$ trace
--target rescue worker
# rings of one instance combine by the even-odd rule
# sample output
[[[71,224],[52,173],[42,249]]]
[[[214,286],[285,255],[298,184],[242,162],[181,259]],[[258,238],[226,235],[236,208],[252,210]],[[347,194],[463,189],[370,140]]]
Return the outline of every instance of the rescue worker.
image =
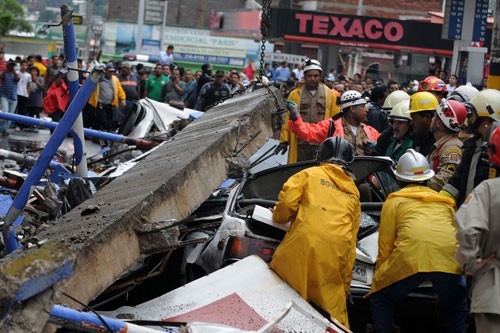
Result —
[[[489,158],[492,170],[492,178],[484,181],[476,187],[454,216],[458,231],[457,236],[459,247],[456,257],[465,274],[472,277],[471,292],[471,307],[470,311],[474,316],[476,328],[476,332],[487,333],[498,332],[500,325],[500,286],[497,281],[500,274],[500,263],[499,259],[500,247],[498,240],[500,229],[498,222],[498,214],[500,210],[500,127],[493,132],[489,141]]]
[[[433,177],[434,173],[424,156],[410,148],[399,160],[395,171],[396,177],[400,182],[402,189],[389,195],[382,208],[380,223],[376,267],[369,297],[371,303],[374,327],[376,332],[392,332],[394,312],[397,305],[415,288],[425,281],[431,281],[438,295],[438,305],[442,317],[440,321],[443,332],[465,332],[467,312],[466,284],[455,256],[458,246],[455,236],[456,231],[453,221],[454,211],[454,201],[425,186],[425,182]]]
[[[462,141],[458,137],[459,132],[467,115],[467,111],[465,105],[459,102],[452,100],[447,101],[443,99],[441,103],[437,108],[431,123],[431,132],[434,136],[435,142],[430,153],[427,157],[428,161],[436,175],[428,181],[427,186],[439,192],[453,174],[460,162],[462,154]]]
[[[446,83],[442,80],[437,77],[433,76],[428,76],[423,80],[419,82],[418,91],[419,92],[429,92],[435,96],[439,102],[444,98],[446,97],[447,91]]]
[[[316,60],[307,59],[303,65],[303,69],[305,82],[298,85],[298,87],[291,92],[288,99],[292,101],[297,105],[303,121],[309,123],[315,123],[330,118],[339,112],[339,108],[336,103],[336,98],[328,87],[320,82],[322,71],[321,64]],[[315,159],[318,146],[323,140],[316,142],[310,142],[300,139],[289,129],[288,125],[289,117],[287,115],[281,130],[280,139],[280,143],[275,152],[283,154],[288,150],[288,163]]]
[[[397,162],[402,155],[410,148],[412,148],[413,144],[411,122],[411,117],[409,111],[409,100],[400,102],[394,106],[389,116],[389,120],[393,130],[393,136],[392,141],[387,150],[385,155]]]
[[[479,183],[488,178],[489,172],[489,165],[486,148],[488,139],[492,129],[493,122],[500,121],[500,92],[495,89],[486,89],[481,91],[470,100],[466,105],[468,113],[465,128],[473,132],[474,136],[464,141],[462,149],[462,157],[461,161],[453,175],[442,189],[441,194],[446,195],[455,200],[459,207],[468,195]]]
[[[386,155],[389,145],[392,143],[394,134],[393,130],[393,126],[391,125],[381,133],[379,138],[377,140],[377,145],[371,155],[378,156],[382,156]],[[397,90],[390,93],[385,100],[382,108],[382,112],[388,115],[390,114],[393,107],[403,101],[409,101],[410,97],[407,93],[401,90]],[[405,152],[404,149],[401,154]]]
[[[430,130],[432,119],[435,111],[439,104],[438,101],[434,95],[428,92],[418,92],[410,96],[410,113],[412,120],[412,126],[414,130],[414,149],[418,152],[425,156],[429,154],[433,146],[435,140]]]
[[[347,140],[353,148],[355,155],[366,156],[371,154],[371,150],[375,147],[377,139],[380,135],[374,128],[365,124],[367,113],[365,106],[367,102],[365,98],[358,91],[350,90],[342,94],[340,101],[342,111],[336,117],[324,120],[316,124],[304,122],[293,103],[289,103],[290,107],[290,114],[289,129],[301,139],[307,142],[315,142],[320,143],[327,138],[331,136],[339,136]]]
[[[469,83],[469,84],[461,86],[457,88],[451,93],[449,97],[447,97],[447,100],[454,100],[463,103],[469,102],[471,98],[475,96],[479,91]]]
[[[273,221],[277,223],[286,223],[291,221],[291,226],[272,258],[270,267],[305,299],[318,305],[345,326],[348,326],[348,317],[345,300],[350,300],[350,284],[356,249],[356,239],[360,221],[360,197],[358,189],[345,168],[353,158],[352,148],[348,142],[338,137],[327,139],[320,145],[317,156],[318,166],[305,169],[289,178],[283,186],[273,211]]]

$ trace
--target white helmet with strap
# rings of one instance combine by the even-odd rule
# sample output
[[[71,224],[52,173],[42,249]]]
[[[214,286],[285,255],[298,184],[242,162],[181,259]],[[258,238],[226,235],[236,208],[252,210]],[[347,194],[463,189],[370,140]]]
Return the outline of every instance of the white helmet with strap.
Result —
[[[342,110],[349,107],[359,105],[364,105],[368,102],[366,100],[360,92],[353,90],[348,90],[341,95],[340,102],[340,106]]]

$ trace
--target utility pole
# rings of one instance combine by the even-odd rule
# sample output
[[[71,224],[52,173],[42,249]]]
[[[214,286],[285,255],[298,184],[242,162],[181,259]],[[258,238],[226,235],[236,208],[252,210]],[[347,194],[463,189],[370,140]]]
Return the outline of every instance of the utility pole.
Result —
[[[142,31],[144,23],[144,22],[145,0],[140,0],[139,2],[138,15],[137,27],[136,34],[136,54],[139,54],[142,48]]]
[[[91,39],[94,38],[93,29],[92,31],[93,21],[93,6],[94,0],[87,0],[86,7],[86,17],[85,21],[86,27],[86,40],[84,52],[84,57],[85,61],[89,61],[90,51],[90,43]]]
[[[496,2],[494,18],[494,23],[491,42],[490,63],[489,72],[487,84],[487,88],[500,89],[500,26],[500,0],[497,0]]]

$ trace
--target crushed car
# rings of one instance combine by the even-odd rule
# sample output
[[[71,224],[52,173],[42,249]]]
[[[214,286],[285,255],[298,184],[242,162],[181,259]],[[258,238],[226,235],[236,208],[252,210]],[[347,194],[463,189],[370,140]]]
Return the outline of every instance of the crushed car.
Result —
[[[215,229],[198,230],[185,236],[185,240],[205,239],[207,241],[186,247],[182,269],[188,281],[210,274],[221,268],[236,262],[250,255],[256,254],[269,264],[276,249],[285,235],[287,227],[273,223],[269,208],[274,207],[282,186],[290,176],[306,168],[316,165],[316,161],[311,161],[278,166],[254,173],[246,172],[240,180],[225,184],[201,207],[209,207],[211,200],[219,202],[225,197],[225,206],[219,214],[221,223],[219,228]],[[370,320],[369,302],[364,296],[369,292],[374,273],[378,249],[378,230],[382,206],[388,195],[400,188],[392,171],[393,161],[386,157],[357,157],[350,163],[350,168],[355,177],[355,182],[360,192],[361,210],[361,218],[356,253],[356,259],[352,274],[351,292],[355,303],[348,305],[351,329],[356,332],[364,332]],[[431,326],[435,319],[434,308],[437,296],[429,285],[422,285],[410,295],[407,301],[408,305],[401,308],[397,316],[402,322],[411,323],[405,319],[414,317],[414,311],[422,311]],[[425,320],[419,320],[425,326]]]

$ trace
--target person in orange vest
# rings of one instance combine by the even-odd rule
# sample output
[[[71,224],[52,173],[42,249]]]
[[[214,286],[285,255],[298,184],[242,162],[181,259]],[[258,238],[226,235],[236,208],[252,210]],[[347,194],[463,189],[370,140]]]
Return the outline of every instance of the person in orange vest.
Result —
[[[295,104],[289,101],[290,119],[288,126],[291,132],[295,134],[303,141],[320,143],[330,136],[339,136],[347,141],[352,145],[355,155],[362,156],[370,155],[372,149],[375,145],[380,134],[377,130],[370,126],[365,124],[367,113],[365,106],[367,102],[365,98],[358,91],[350,90],[342,94],[340,101],[341,112],[338,115],[315,124],[304,122],[301,117]]]
[[[335,97],[327,86],[320,82],[322,71],[321,64],[316,60],[307,59],[303,67],[305,82],[292,91],[289,96],[288,99],[294,102],[301,115],[303,121],[309,123],[317,123],[325,119],[328,119],[339,112]],[[288,163],[315,159],[317,150],[319,145],[323,140],[317,141],[309,141],[298,138],[295,133],[291,132],[288,126],[288,114],[280,132],[280,143],[274,152],[284,154],[288,149]]]

